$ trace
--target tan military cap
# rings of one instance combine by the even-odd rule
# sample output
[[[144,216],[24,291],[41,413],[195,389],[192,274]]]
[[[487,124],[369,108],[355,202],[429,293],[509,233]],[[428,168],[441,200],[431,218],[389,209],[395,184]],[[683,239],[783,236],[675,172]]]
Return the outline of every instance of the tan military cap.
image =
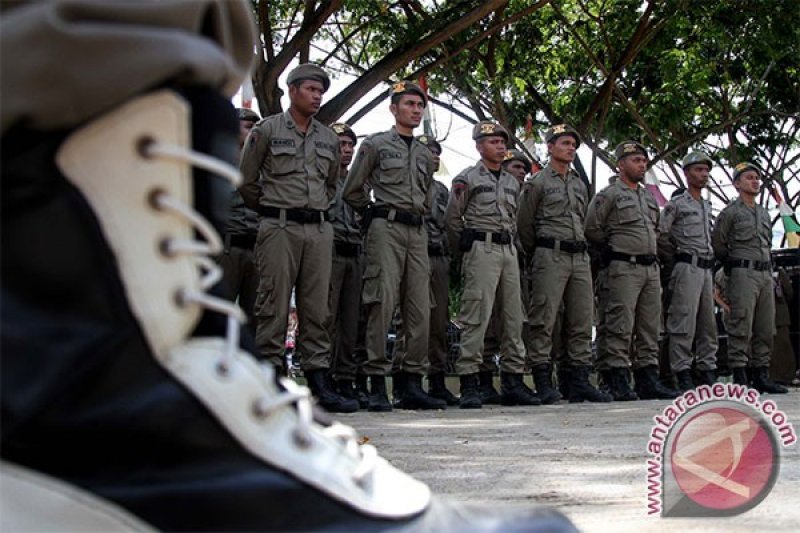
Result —
[[[473,127],[472,138],[476,140],[486,137],[495,136],[501,136],[505,138],[506,142],[508,142],[510,138],[507,130],[500,124],[490,121],[480,121]]]
[[[237,108],[237,111],[239,120],[242,120],[256,122],[262,119],[260,117],[257,113],[250,109],[244,108]]]
[[[415,94],[420,96],[425,104],[427,105],[427,96],[423,90],[416,84],[410,81],[405,80],[393,83],[390,90],[390,97],[405,94]]]
[[[504,159],[504,163],[516,160],[522,162],[524,166],[527,173],[531,173],[532,164],[530,160],[519,150],[512,149],[507,151]]]
[[[582,141],[578,133],[574,128],[567,124],[559,124],[553,125],[545,131],[545,139],[546,143],[550,143],[559,137],[565,135],[569,135],[573,136],[579,146]]]
[[[335,123],[330,126],[333,131],[339,136],[344,135],[351,137],[354,143],[357,142],[357,137],[355,133],[349,125],[345,123]]]
[[[618,161],[623,158],[632,155],[639,154],[649,158],[647,150],[640,142],[629,140],[618,144],[615,150],[615,156]]]
[[[290,72],[287,78],[287,83],[290,84],[306,80],[313,80],[322,83],[324,91],[327,91],[330,86],[330,79],[325,71],[320,66],[309,63],[298,65]]]
[[[738,180],[746,171],[752,170],[757,172],[759,176],[762,176],[762,172],[760,168],[754,163],[750,162],[743,162],[738,164],[734,167],[733,180],[734,181]]]

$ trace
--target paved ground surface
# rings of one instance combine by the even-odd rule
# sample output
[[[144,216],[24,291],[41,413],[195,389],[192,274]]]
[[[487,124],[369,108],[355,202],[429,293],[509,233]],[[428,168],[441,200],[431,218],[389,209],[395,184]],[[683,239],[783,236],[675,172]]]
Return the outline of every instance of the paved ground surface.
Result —
[[[342,421],[353,426],[394,464],[429,484],[435,493],[463,501],[551,505],[565,513],[583,531],[756,531],[800,531],[800,443],[782,450],[780,473],[775,487],[762,503],[746,513],[731,518],[699,519],[666,519],[647,516],[646,462],[646,444],[656,416],[670,403],[666,401],[640,401],[627,403],[595,404],[568,404],[540,407],[510,407],[490,406],[478,411],[452,409],[436,412],[397,411],[390,413],[360,413],[338,416]],[[800,391],[793,389],[790,394],[772,396],[800,434]]]

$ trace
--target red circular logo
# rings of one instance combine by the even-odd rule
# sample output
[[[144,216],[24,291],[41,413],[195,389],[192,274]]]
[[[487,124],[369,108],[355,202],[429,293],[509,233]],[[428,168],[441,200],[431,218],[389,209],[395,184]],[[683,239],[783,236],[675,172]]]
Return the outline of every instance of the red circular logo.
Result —
[[[777,455],[778,451],[772,435],[761,419],[736,408],[720,407],[706,410],[688,420],[680,429],[671,449],[671,460],[673,475],[682,492],[697,504],[708,509],[725,511],[743,507],[749,508],[760,502],[771,490],[778,468]]]

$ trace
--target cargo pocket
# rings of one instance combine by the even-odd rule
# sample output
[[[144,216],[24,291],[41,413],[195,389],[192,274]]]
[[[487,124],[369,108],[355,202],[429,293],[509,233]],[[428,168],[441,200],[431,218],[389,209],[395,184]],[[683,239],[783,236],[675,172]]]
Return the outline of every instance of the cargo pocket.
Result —
[[[735,336],[742,337],[746,337],[748,334],[748,329],[746,322],[746,310],[740,307],[732,307],[728,319],[728,333]]]
[[[534,294],[531,300],[529,319],[530,327],[540,327],[545,324],[547,311],[546,306],[546,298],[544,294]]]
[[[689,311],[688,306],[682,305],[672,305],[669,309],[666,324],[667,333],[678,335],[686,335],[688,332]]]
[[[368,265],[363,276],[362,301],[363,305],[368,305],[378,303],[382,301],[381,269],[380,265]]]
[[[465,290],[461,298],[461,316],[459,321],[463,324],[475,326],[481,323],[480,316],[482,296],[481,292],[477,290],[472,289],[470,290]]]
[[[616,335],[629,334],[632,332],[632,327],[626,314],[624,305],[620,303],[609,303],[605,313],[606,330]]]
[[[272,317],[275,316],[275,306],[274,283],[272,277],[265,277],[260,280],[256,296],[256,300],[254,306],[254,310],[257,317],[262,318]]]

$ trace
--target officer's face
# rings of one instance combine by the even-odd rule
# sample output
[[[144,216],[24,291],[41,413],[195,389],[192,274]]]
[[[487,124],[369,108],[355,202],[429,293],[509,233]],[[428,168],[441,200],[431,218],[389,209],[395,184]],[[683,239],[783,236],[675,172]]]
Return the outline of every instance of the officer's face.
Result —
[[[685,177],[687,178],[687,182],[690,187],[696,189],[700,189],[705,188],[708,182],[710,170],[706,164],[696,164],[688,166],[684,171]]]
[[[494,164],[499,164],[503,162],[507,151],[505,138],[501,136],[489,136],[478,140],[476,144],[477,149],[482,159]]]
[[[504,165],[504,169],[511,174],[517,179],[520,184],[523,183],[526,175],[527,174],[525,165],[521,161],[515,160],[511,160]]]
[[[648,158],[641,154],[634,154],[621,158],[618,163],[618,168],[620,172],[620,175],[633,182],[636,183],[643,181],[647,168]]]
[[[425,106],[423,99],[419,95],[413,94],[403,94],[396,104],[390,104],[390,110],[395,118],[397,124],[407,128],[416,128],[420,123],[422,119]]]
[[[243,147],[248,134],[253,127],[255,123],[249,120],[239,120],[239,141],[240,149]]]
[[[325,91],[322,83],[314,80],[304,80],[297,84],[293,84],[289,86],[289,95],[292,108],[304,116],[312,116],[317,113],[321,105],[323,95]]]
[[[433,157],[434,165],[434,172],[438,172],[438,171],[440,167],[440,159],[441,153],[438,149],[434,148],[429,148],[431,153]]]
[[[739,177],[733,184],[739,193],[750,195],[755,195],[759,193],[761,188],[761,181],[760,174],[754,170],[747,170],[739,176]]]
[[[577,149],[577,141],[570,135],[561,135],[548,144],[548,151],[551,158],[556,161],[564,163],[571,163],[574,161]]]
[[[350,136],[344,135],[339,135],[339,142],[341,162],[340,162],[342,167],[347,167],[351,163],[355,144]]]

